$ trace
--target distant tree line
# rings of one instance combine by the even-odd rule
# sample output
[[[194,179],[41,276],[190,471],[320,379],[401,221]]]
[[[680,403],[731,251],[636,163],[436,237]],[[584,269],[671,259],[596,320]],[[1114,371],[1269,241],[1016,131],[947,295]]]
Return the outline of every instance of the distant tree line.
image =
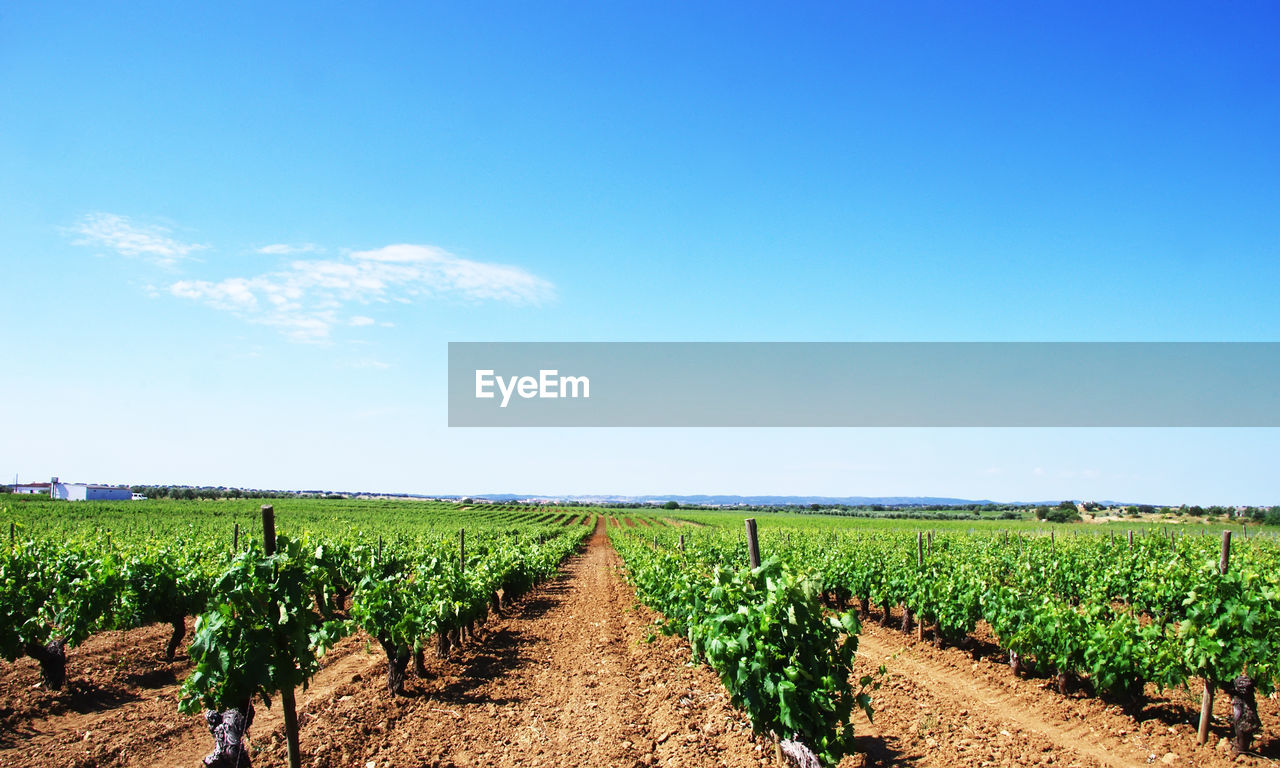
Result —
[[[135,493],[144,495],[150,499],[206,500],[227,499],[254,499],[321,498],[342,499],[347,497],[341,494],[328,494],[317,491],[287,491],[204,486],[198,487],[191,486],[145,485],[135,485],[130,489]]]
[[[637,502],[633,501],[625,502],[618,501],[612,502],[595,502],[575,500],[568,500],[564,501],[550,501],[530,502],[532,503],[561,508],[590,508],[613,509],[677,509],[715,511],[730,508],[705,505],[683,504],[673,500],[660,504],[649,502]],[[492,502],[496,503],[509,503],[507,502]]]
[[[858,505],[836,504],[811,504],[806,507],[791,507],[777,508],[780,511],[862,518],[941,520],[969,520],[985,515],[994,519],[1011,520],[1022,519],[1024,506],[1012,504],[970,503],[953,505],[925,504],[876,504]]]
[[[1272,524],[1280,524],[1280,504],[1269,507],[1260,507],[1248,506],[1242,507],[1185,505],[1165,507],[1158,507],[1144,504],[1125,507],[1121,514],[1132,516],[1161,513],[1202,518],[1235,518],[1245,522],[1250,521]]]

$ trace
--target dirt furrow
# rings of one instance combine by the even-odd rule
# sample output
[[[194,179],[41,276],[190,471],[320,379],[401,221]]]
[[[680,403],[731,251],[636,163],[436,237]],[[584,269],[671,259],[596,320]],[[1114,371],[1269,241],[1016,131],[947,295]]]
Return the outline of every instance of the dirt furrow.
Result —
[[[1126,750],[1100,739],[1085,726],[1062,726],[1049,722],[1011,696],[984,683],[979,679],[932,666],[913,658],[909,648],[889,642],[872,632],[864,632],[860,639],[859,654],[867,656],[872,662],[885,664],[890,675],[902,675],[910,680],[911,685],[920,687],[943,699],[963,703],[963,717],[969,721],[987,718],[997,721],[1012,746],[1015,741],[1034,743],[1032,748],[1043,756],[1052,751],[1089,759],[1086,765],[1097,764],[1114,768],[1129,768],[1147,764],[1147,754],[1134,755],[1132,747]],[[934,711],[934,717],[942,713]],[[1050,747],[1047,751],[1044,742]]]
[[[1137,721],[1116,705],[1078,692],[1066,697],[1057,693],[1048,679],[1015,679],[1003,661],[955,648],[942,649],[910,639],[899,632],[867,622],[860,637],[859,657],[860,673],[870,673],[883,663],[888,673],[884,687],[876,694],[876,724],[859,732],[868,734],[867,745],[879,764],[937,766],[972,765],[1068,765],[1125,768],[1154,764],[1199,766],[1262,765],[1271,762],[1262,756],[1233,757],[1229,752],[1222,721],[1217,721],[1212,742],[1204,747],[1196,746],[1192,721],[1196,707],[1187,691],[1169,691],[1162,695],[1149,685],[1150,703]],[[1275,745],[1268,739],[1263,746],[1268,753]],[[1225,716],[1224,702],[1219,702],[1218,713]]]

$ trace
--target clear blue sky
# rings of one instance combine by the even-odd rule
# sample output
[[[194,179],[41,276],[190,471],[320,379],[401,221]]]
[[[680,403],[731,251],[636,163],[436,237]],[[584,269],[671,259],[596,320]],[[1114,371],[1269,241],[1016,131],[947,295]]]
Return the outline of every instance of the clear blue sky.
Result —
[[[921,494],[1003,499],[1110,498],[1199,503],[1280,503],[1280,430],[450,430],[445,426],[444,359],[449,340],[1280,340],[1280,10],[1272,3],[1148,4],[833,4],[651,3],[376,5],[9,4],[0,14],[0,256],[3,267],[0,476],[427,492]]]

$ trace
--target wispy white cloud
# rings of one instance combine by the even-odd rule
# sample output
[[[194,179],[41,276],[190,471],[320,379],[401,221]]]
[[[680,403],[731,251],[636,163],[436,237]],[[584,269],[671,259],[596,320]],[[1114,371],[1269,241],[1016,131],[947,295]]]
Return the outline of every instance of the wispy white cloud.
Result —
[[[74,245],[108,248],[123,256],[142,258],[164,267],[171,267],[194,252],[206,249],[206,245],[183,242],[171,237],[171,230],[165,226],[137,224],[127,217],[115,214],[98,212],[85,215],[70,231],[79,237],[72,241]]]
[[[312,243],[294,244],[277,243],[264,246],[256,249],[256,253],[268,255],[292,255],[318,252],[322,250],[318,245]]]
[[[255,284],[251,281],[243,278],[231,278],[215,283],[203,281],[180,281],[170,285],[170,291],[173,295],[190,299],[202,300],[223,308],[244,311],[256,310],[259,305]]]
[[[350,304],[365,305],[390,302],[409,303],[423,299],[442,298],[470,301],[498,301],[518,305],[539,304],[554,297],[553,284],[518,267],[464,259],[432,246],[402,244],[353,253],[342,259],[294,260],[284,269],[249,278],[239,277],[218,281],[186,280],[172,283],[169,293],[236,314],[252,322],[278,328],[288,339],[303,342],[325,342],[345,314],[342,309]],[[347,325],[364,326],[377,322],[364,315],[353,315],[346,320]]]

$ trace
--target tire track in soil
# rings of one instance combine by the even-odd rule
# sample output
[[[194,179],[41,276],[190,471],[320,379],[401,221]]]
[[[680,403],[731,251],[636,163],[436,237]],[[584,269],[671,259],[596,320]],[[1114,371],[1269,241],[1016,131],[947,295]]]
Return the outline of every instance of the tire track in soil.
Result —
[[[1139,722],[1098,698],[1061,697],[1047,681],[1012,678],[1005,665],[994,665],[987,658],[977,663],[969,653],[953,648],[943,650],[908,639],[895,631],[864,621],[858,650],[860,674],[873,673],[882,662],[889,672],[884,687],[875,694],[876,725],[859,729],[860,735],[870,732],[871,753],[881,752],[877,765],[1073,765],[1118,768],[1152,765],[1191,765],[1207,767],[1271,764],[1266,758],[1232,756],[1216,733],[1209,747],[1196,747],[1193,725],[1145,717]],[[1223,701],[1215,708],[1224,716]]]
[[[885,664],[890,674],[904,674],[913,684],[944,700],[961,703],[960,711],[968,718],[975,718],[974,711],[984,713],[1002,725],[1010,740],[1026,740],[1026,735],[1035,735],[1052,744],[1052,750],[1087,758],[1090,765],[1099,765],[1111,768],[1134,768],[1148,765],[1146,752],[1139,758],[1132,755],[1132,746],[1113,743],[1084,724],[1065,726],[1055,724],[1039,716],[1022,701],[974,676],[955,673],[914,658],[908,644],[888,642],[877,633],[865,631],[859,637],[859,655],[868,657],[874,662]]]

